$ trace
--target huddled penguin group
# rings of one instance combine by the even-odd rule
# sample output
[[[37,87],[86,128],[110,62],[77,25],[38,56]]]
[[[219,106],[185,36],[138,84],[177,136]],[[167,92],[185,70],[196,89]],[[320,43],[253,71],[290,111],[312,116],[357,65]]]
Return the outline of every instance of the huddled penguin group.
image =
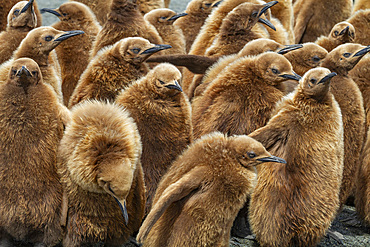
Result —
[[[282,0],[274,1],[252,0],[191,0],[182,14],[169,9],[169,0],[98,0],[65,1],[62,5],[44,9],[36,0],[7,1],[0,5],[0,246],[49,247],[115,246],[174,247],[229,246],[233,236],[251,238],[263,247],[316,246],[324,237],[342,239],[329,227],[347,203],[355,203],[357,225],[370,226],[370,5],[367,0]],[[42,26],[42,15],[55,15],[59,20],[51,26]]]

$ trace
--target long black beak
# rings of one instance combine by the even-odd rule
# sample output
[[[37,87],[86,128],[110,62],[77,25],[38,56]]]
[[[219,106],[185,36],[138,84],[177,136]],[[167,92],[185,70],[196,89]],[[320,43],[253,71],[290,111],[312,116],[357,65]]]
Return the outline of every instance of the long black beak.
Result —
[[[258,22],[260,22],[264,24],[269,27],[275,31],[276,31],[276,29],[272,23],[268,20],[266,19],[260,18],[259,17]]]
[[[152,54],[160,51],[163,50],[168,49],[173,47],[169,45],[155,45],[155,47],[150,48],[142,52],[141,54]]]
[[[173,21],[181,17],[188,15],[187,13],[182,13],[175,15],[168,19],[168,21]]]
[[[366,53],[370,51],[370,45],[366,47],[367,48],[362,49],[352,56],[354,57],[358,56],[362,56],[366,54]]]
[[[126,227],[128,223],[128,215],[127,211],[126,202],[124,199],[123,204],[114,196],[113,198],[115,199],[119,206],[123,215],[125,222]]]
[[[76,31],[68,31],[60,36],[56,39],[55,40],[55,41],[59,41],[60,42],[65,40],[69,38],[77,35],[84,34],[84,32],[79,30],[74,30]]]
[[[271,156],[269,157],[268,157],[257,159],[257,161],[264,162],[273,162],[285,164],[287,163],[286,160],[283,159],[275,156]]]
[[[31,10],[33,5],[34,0],[30,0],[22,9],[20,13],[24,13],[25,12],[31,7]]]
[[[258,16],[259,17],[263,14],[270,8],[279,2],[277,1],[273,1],[269,2],[263,5],[264,6],[261,10]]]
[[[349,31],[349,26],[348,26],[340,32],[339,35],[343,35],[347,32]]]
[[[176,84],[171,84],[164,86],[170,89],[174,89],[179,91],[182,92],[183,92],[182,88],[176,80],[175,83]]]
[[[300,76],[294,72],[293,71],[294,75],[286,74],[280,75],[278,76],[282,77],[286,79],[289,79],[299,81],[301,78],[301,76]]]
[[[331,73],[327,75],[318,82],[317,84],[324,83],[328,81],[331,81],[329,80],[338,74],[334,72]]]
[[[28,77],[32,77],[32,75],[28,69],[24,66],[22,66],[20,70],[17,72],[16,76],[19,77],[25,76]]]
[[[281,49],[276,53],[280,54],[285,54],[291,51],[302,48],[304,46],[301,44],[294,44],[292,45],[285,45],[285,47]]]
[[[42,13],[43,13],[47,12],[52,14],[58,17],[59,17],[63,16],[58,12],[52,9],[44,8],[39,11]]]
[[[222,0],[220,1],[219,1],[213,4],[212,7],[217,7],[224,1]]]

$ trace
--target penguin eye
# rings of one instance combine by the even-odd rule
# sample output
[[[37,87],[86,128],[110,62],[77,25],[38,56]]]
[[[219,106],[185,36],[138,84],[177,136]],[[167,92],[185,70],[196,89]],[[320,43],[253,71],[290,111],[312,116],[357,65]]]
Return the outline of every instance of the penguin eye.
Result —
[[[343,56],[347,58],[351,56],[351,53],[344,53]]]
[[[32,75],[35,76],[39,73],[36,71],[32,71]]]
[[[251,158],[251,159],[256,157],[257,156],[252,150],[251,152],[247,152],[248,157]]]
[[[334,31],[335,36],[338,36],[339,32],[338,31]]]
[[[310,80],[311,85],[312,84],[316,84],[317,80],[313,78],[311,79]]]
[[[167,18],[165,17],[160,17],[160,19],[165,20]]]
[[[272,68],[271,70],[274,74],[278,74],[279,72],[279,70]]]
[[[213,4],[209,3],[205,3],[206,8],[207,7],[209,7]]]
[[[44,40],[48,42],[51,41],[53,38],[53,36],[47,36],[43,39],[46,39]]]
[[[12,76],[16,75],[17,71],[18,70],[13,69],[12,71],[11,69],[11,75],[14,75]]]
[[[12,13],[17,16],[18,16],[20,12],[21,11],[17,9]]]
[[[160,84],[164,85],[166,83],[164,81],[160,80],[159,79]]]
[[[141,50],[142,49],[137,48],[133,48],[132,51],[134,54],[138,54]]]
[[[319,57],[315,55],[315,56],[312,57],[312,60],[316,63],[320,61],[320,58]]]
[[[251,16],[254,18],[258,16],[256,15],[259,14],[255,11],[254,11]]]

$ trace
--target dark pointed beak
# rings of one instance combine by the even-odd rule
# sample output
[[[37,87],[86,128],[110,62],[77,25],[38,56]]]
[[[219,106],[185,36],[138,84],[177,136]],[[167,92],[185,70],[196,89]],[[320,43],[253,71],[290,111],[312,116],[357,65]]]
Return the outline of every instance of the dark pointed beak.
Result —
[[[155,46],[146,50],[141,53],[142,54],[152,54],[160,51],[163,50],[168,49],[173,47],[169,45],[155,45]]]
[[[327,75],[318,82],[317,84],[324,83],[328,81],[331,81],[329,80],[338,74],[334,72],[331,73]]]
[[[28,69],[24,66],[22,66],[20,70],[17,72],[16,76],[19,77],[23,77],[21,76],[26,77],[32,77],[32,75]]]
[[[295,75],[286,74],[280,75],[278,76],[282,77],[286,79],[289,79],[299,81],[301,78],[301,76],[300,76],[294,72],[292,73]]]
[[[285,164],[287,163],[286,160],[283,159],[275,156],[270,156],[268,157],[257,159],[257,161],[264,162],[272,162]]]
[[[63,34],[53,41],[57,41],[60,42],[72,37],[77,35],[84,34],[84,32],[79,30],[76,30],[72,31],[68,31]]]
[[[188,15],[187,13],[181,13],[179,14],[178,14],[174,16],[172,16],[172,17],[167,20],[169,21],[173,21],[181,17]]]
[[[260,18],[259,17],[258,22],[260,22],[264,24],[269,27],[275,31],[276,31],[276,29],[272,23],[268,20],[266,19]]]
[[[31,10],[33,5],[34,0],[30,0],[22,9],[20,13],[24,13],[25,12],[31,7]]]
[[[346,28],[341,31],[339,35],[343,35],[349,31],[349,26],[346,27]]]
[[[220,1],[219,1],[213,4],[212,7],[217,7],[224,1],[222,0]]]
[[[126,205],[126,201],[124,200],[121,201],[119,200],[114,196],[114,198],[118,204],[120,208],[123,215],[125,222],[126,227],[128,223],[128,214]]]
[[[52,14],[58,17],[59,17],[63,16],[58,12],[52,9],[44,8],[39,11],[42,13],[43,13],[47,12]]]
[[[282,54],[282,55],[294,50],[302,48],[304,46],[301,44],[295,44],[291,45],[285,45],[285,47],[281,49],[276,53],[281,54]]]
[[[182,92],[183,92],[182,88],[176,80],[175,83],[176,84],[171,84],[164,86],[170,89],[174,89],[179,91]]]
[[[270,8],[279,2],[277,1],[272,1],[263,5],[264,6],[261,10],[258,16],[259,17],[263,14]]]
[[[352,56],[354,57],[358,56],[362,56],[369,52],[370,50],[370,45],[366,47],[367,48],[362,49]]]

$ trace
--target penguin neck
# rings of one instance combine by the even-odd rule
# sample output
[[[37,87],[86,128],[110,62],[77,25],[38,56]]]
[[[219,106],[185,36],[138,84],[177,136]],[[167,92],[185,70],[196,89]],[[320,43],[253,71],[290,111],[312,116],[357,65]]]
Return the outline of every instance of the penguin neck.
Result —
[[[40,67],[44,66],[48,66],[48,59],[49,53],[47,54],[35,54],[34,49],[30,49],[26,47],[21,47],[15,52],[14,56],[14,60],[15,59],[26,57],[33,59]]]
[[[6,27],[6,31],[16,31],[23,32],[27,33],[33,29],[34,29],[34,27],[26,26],[20,26],[16,27],[8,26]]]
[[[327,68],[331,71],[336,73],[341,76],[347,76],[348,74],[348,69],[345,68],[337,65],[333,59],[331,59],[327,57],[327,58],[324,59],[321,65],[323,67]]]
[[[108,21],[116,22],[125,24],[125,23],[139,19],[143,19],[142,15],[139,11],[136,4],[126,0],[113,0],[111,7],[111,11],[108,15]]]

